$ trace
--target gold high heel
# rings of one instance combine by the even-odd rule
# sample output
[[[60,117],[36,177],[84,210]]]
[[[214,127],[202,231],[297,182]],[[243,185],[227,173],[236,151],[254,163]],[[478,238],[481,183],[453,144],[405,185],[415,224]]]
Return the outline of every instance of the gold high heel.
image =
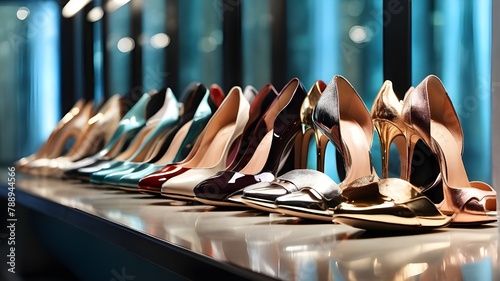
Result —
[[[389,175],[388,170],[389,162],[390,146],[394,141],[401,159],[407,159],[407,150],[405,149],[405,145],[403,128],[405,127],[401,115],[402,105],[394,92],[392,82],[388,80],[384,82],[375,99],[371,110],[371,114],[374,125],[380,139],[382,162],[382,177],[386,179]],[[401,161],[401,178],[405,180],[409,180],[408,168],[405,161]]]
[[[301,151],[301,157],[300,168],[307,168],[307,158],[310,139],[314,136],[315,140],[317,161],[316,166],[316,170],[324,173],[324,161],[326,146],[329,140],[313,125],[312,116],[313,110],[321,95],[321,93],[326,89],[326,85],[322,80],[317,80],[309,92],[307,96],[304,100],[301,107],[300,115],[302,126],[302,136],[301,149],[295,151]]]
[[[422,142],[418,142],[419,138],[414,137],[414,134],[408,131],[413,129],[406,124],[402,115],[403,102],[399,100],[394,91],[391,81],[385,81],[374,101],[371,111],[372,119],[380,140],[382,163],[382,178],[389,178],[389,163],[390,147],[393,142],[395,144],[400,158],[400,178],[411,183],[416,186],[421,190],[426,190],[441,183],[441,177],[436,159],[430,149]],[[405,94],[405,98],[415,88],[411,87]],[[419,165],[418,169],[414,169],[416,165]],[[414,158],[414,154],[419,156]],[[407,143],[410,144],[407,148]]]
[[[436,155],[440,165],[442,181],[442,189],[436,192],[442,192],[436,203],[440,211],[452,217],[453,223],[464,224],[482,224],[496,221],[496,193],[491,186],[483,182],[469,182],[461,157],[461,153],[463,149],[463,134],[460,122],[450,99],[440,79],[433,75],[429,75],[404,99],[402,114],[407,125],[406,136],[407,145],[409,149],[408,162],[410,161],[417,141],[422,140],[432,151]],[[424,191],[426,194],[435,193],[437,188],[431,188]]]

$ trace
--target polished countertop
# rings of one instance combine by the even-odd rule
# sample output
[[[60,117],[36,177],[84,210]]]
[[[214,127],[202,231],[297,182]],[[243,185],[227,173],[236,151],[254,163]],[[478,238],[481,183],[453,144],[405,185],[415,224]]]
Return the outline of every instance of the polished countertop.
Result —
[[[73,181],[34,177],[18,174],[16,178],[16,195],[21,204],[39,204],[38,209],[49,208],[51,204],[70,210],[74,210],[137,234],[169,247],[177,248],[213,265],[221,264],[236,273],[249,272],[256,275],[249,275],[250,280],[258,276],[287,280],[500,280],[499,249],[499,239],[497,223],[473,228],[443,228],[432,232],[408,235],[394,232],[372,233],[347,226],[304,220],[277,214],[269,214],[249,209],[227,209],[176,201],[138,193],[134,193]],[[7,171],[0,176],[0,182],[5,184]],[[62,214],[68,221],[72,216]],[[4,185],[1,195],[6,196]],[[20,200],[23,195],[29,199]]]

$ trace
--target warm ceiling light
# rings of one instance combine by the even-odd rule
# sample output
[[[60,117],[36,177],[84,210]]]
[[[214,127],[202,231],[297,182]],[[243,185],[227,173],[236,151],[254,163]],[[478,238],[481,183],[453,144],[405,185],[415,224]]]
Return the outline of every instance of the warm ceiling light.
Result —
[[[62,11],[62,15],[67,18],[69,18],[73,16],[77,13],[90,2],[93,0],[71,0],[63,7]]]
[[[116,10],[122,6],[128,3],[131,0],[110,0],[106,3],[105,8],[105,9],[108,13],[112,12]]]
[[[117,46],[118,50],[123,53],[127,53],[131,51],[135,48],[135,43],[133,39],[129,37],[123,37],[118,41]]]
[[[98,6],[96,6],[89,11],[87,15],[87,20],[90,22],[95,22],[99,20],[103,17],[104,13],[102,8]]]
[[[150,43],[152,47],[157,49],[164,48],[168,46],[170,42],[170,38],[167,34],[163,33],[157,33],[150,38]]]
[[[20,7],[17,12],[16,15],[19,20],[25,20],[28,16],[30,12],[30,10],[26,7],[22,6],[24,7]]]

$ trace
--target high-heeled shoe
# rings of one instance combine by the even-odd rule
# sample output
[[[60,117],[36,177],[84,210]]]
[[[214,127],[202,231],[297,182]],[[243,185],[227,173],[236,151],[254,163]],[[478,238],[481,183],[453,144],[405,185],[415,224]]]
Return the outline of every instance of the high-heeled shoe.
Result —
[[[198,184],[193,190],[198,201],[207,204],[219,206],[244,206],[239,199],[244,188],[259,181],[273,179],[283,166],[294,144],[295,136],[300,132],[300,108],[306,94],[300,81],[295,78],[290,81],[283,89],[257,125],[245,155],[235,167],[234,170],[221,171],[208,179]]]
[[[323,81],[319,80],[311,87],[301,106],[300,115],[302,127],[302,134],[297,135],[296,146],[296,151],[300,151],[296,155],[300,159],[298,165],[296,162],[296,168],[307,168],[309,144],[312,137],[315,139],[316,151],[316,165],[315,170],[322,172],[324,171],[324,159],[326,147],[328,140],[313,124],[312,117],[313,110],[326,86]],[[247,205],[254,208],[270,212],[274,212],[276,207],[274,203],[277,198],[295,191],[299,190],[297,186],[301,186],[301,184],[293,182],[301,177],[305,176],[304,171],[300,170],[293,170],[270,182],[264,181],[251,185],[244,189],[242,197],[242,202]],[[292,184],[288,187],[284,186],[284,182]]]
[[[86,103],[82,110],[67,122],[60,132],[60,138],[54,140],[53,149],[55,150],[52,154],[57,156],[50,158],[46,157],[37,159],[25,165],[26,171],[31,174],[36,175],[43,175],[46,168],[52,159],[62,156],[71,157],[71,153],[74,153],[73,147],[86,137],[84,133],[88,126],[87,122],[93,116],[93,101],[91,101]],[[66,147],[67,143],[71,143],[70,147]]]
[[[147,136],[142,142],[132,156],[126,155],[120,155],[121,159],[117,161],[113,161],[112,166],[103,170],[91,174],[90,182],[116,186],[121,176],[132,172],[143,163],[153,163],[162,158],[170,146],[175,136],[182,127],[192,119],[199,105],[208,92],[205,87],[198,83],[195,91],[184,91],[178,103],[172,93],[168,88],[164,104],[161,109],[152,117],[148,120],[148,124],[144,129]],[[152,127],[151,131],[146,131],[148,127]],[[193,89],[189,85],[187,89]],[[125,157],[129,157],[125,160],[121,160]]]
[[[144,128],[140,128],[140,133],[131,142],[127,149],[118,155],[102,155],[102,150],[96,159],[91,157],[89,165],[84,165],[79,168],[67,173],[82,180],[89,180],[92,173],[108,168],[120,166],[122,163],[118,162],[112,163],[112,159],[123,162],[138,157],[136,161],[147,159],[154,161],[165,152],[175,133],[187,121],[188,117],[192,117],[197,106],[203,97],[207,90],[201,83],[191,83],[185,90],[181,96],[181,103],[173,102],[168,105],[163,106],[164,110],[159,112],[164,104],[164,102],[174,98],[172,94],[167,100],[165,97],[168,89],[165,89],[151,97],[144,106],[142,113],[148,121],[148,129]],[[144,142],[144,137],[151,133],[151,138]],[[138,108],[136,113],[141,114],[141,108]],[[160,127],[156,128],[158,121],[162,124]],[[153,122],[153,119],[159,119]],[[178,121],[177,123],[173,119]]]
[[[192,200],[194,196],[193,191],[193,187],[199,182],[209,177],[219,170],[223,170],[228,164],[228,157],[230,149],[242,132],[249,118],[248,111],[250,106],[244,97],[240,87],[233,87],[202,133],[202,137],[199,141],[199,148],[194,156],[188,161],[181,164],[173,165],[167,165],[164,169],[147,176],[139,181],[139,189],[156,189],[150,187],[155,187],[161,185],[161,194],[168,197]]]
[[[402,104],[394,92],[392,82],[387,80],[383,84],[378,93],[373,103],[371,111],[371,115],[373,123],[377,132],[380,137],[381,154],[382,162],[382,178],[389,178],[389,161],[390,147],[393,142],[395,143],[401,159],[406,159],[406,155],[407,151],[405,146],[404,135],[402,129],[404,126],[403,119],[401,115]],[[401,178],[405,180],[409,180],[408,170],[406,166],[406,161],[401,161]]]
[[[251,156],[245,153],[251,143],[255,130],[260,121],[278,95],[278,93],[272,84],[266,84],[252,100],[249,111],[249,119],[237,144],[238,149],[234,150],[236,154],[229,157],[232,161],[226,169],[240,169],[244,167],[242,165],[250,160]]]
[[[429,198],[424,195],[413,185],[407,181],[397,178],[388,178],[368,183],[364,182],[352,183],[342,191],[343,202],[332,208],[332,217],[333,222],[340,223],[363,229],[372,230],[409,231],[424,231],[446,226],[450,223],[451,219],[441,213]]]
[[[224,94],[220,86],[213,84],[206,93],[195,112],[191,120],[182,126],[177,132],[170,144],[167,150],[159,160],[152,162],[139,164],[133,171],[116,172],[106,176],[103,182],[109,184],[117,185],[120,189],[131,191],[138,191],[138,183],[140,179],[155,171],[159,170],[167,164],[181,161],[186,158],[194,147],[196,141],[209,120],[224,98]]]
[[[239,162],[238,160],[242,159],[249,144],[256,125],[278,94],[275,89],[271,84],[266,84],[253,99],[252,103],[249,110],[249,119],[241,135],[230,150],[228,158],[229,162],[228,168],[235,167]],[[161,190],[161,183],[152,179],[146,184],[140,185],[138,189],[142,192],[158,194]],[[189,156],[181,161],[173,161],[173,165],[178,165],[190,161],[193,156],[197,153],[197,149],[193,148]],[[167,165],[162,170],[169,174],[172,168]],[[201,141],[203,135],[199,135],[199,140]],[[200,145],[199,143],[195,147],[199,149]],[[157,172],[161,174],[161,171]]]
[[[402,110],[402,114],[404,122],[404,137],[408,151],[408,158],[400,160],[410,162],[417,142],[421,140],[431,149],[438,159],[441,169],[442,184],[419,190],[408,182],[400,179],[385,179],[380,181],[377,187],[371,187],[366,186],[360,191],[353,190],[352,194],[346,196],[347,200],[336,207],[333,212],[333,220],[360,228],[393,229],[399,230],[433,228],[444,226],[451,222],[457,224],[482,224],[496,221],[496,193],[488,184],[480,182],[469,182],[461,158],[461,153],[463,142],[463,136],[460,123],[452,104],[441,81],[436,76],[430,75],[405,97]],[[379,195],[369,196],[368,190]]]
[[[305,168],[309,165],[307,163],[309,151],[309,143],[312,137],[314,136],[316,151],[316,165],[315,170],[322,172],[325,170],[325,153],[328,140],[314,125],[312,119],[312,115],[314,108],[327,85],[319,79],[311,88],[308,93],[302,104],[300,114],[302,126],[302,130],[301,159],[300,168]]]
[[[247,85],[243,90],[243,94],[245,98],[249,102],[247,103],[252,104],[253,101],[259,92],[252,86],[251,85]]]
[[[436,156],[440,165],[442,181],[441,189],[434,187],[422,191],[435,202],[442,213],[452,218],[452,223],[459,224],[482,224],[496,221],[496,193],[491,186],[483,182],[469,182],[461,157],[461,152],[463,148],[463,134],[460,122],[450,99],[441,81],[435,75],[429,75],[404,100],[402,112],[406,126],[405,136],[408,149],[408,162],[412,157],[413,151],[418,140],[422,140],[432,151]]]
[[[343,190],[353,182],[357,184],[375,182],[379,179],[372,165],[370,151],[373,135],[373,124],[367,109],[362,100],[349,82],[341,76],[335,76],[323,92],[313,111],[312,119],[314,124],[335,146],[341,155],[345,171],[345,175],[340,175],[343,180],[338,186]],[[337,206],[342,201],[339,197],[337,190],[314,189],[312,185],[301,190],[277,198],[275,202],[279,212],[295,216],[331,221],[331,209]]]
[[[45,176],[60,177],[64,171],[64,168],[74,162],[97,153],[110,139],[117,127],[121,117],[120,103],[121,97],[117,94],[108,99],[95,115],[93,115],[88,121],[87,127],[83,131],[84,137],[78,140],[67,154],[48,161],[47,165],[42,169]]]
[[[434,155],[426,145],[422,142],[417,142],[415,149],[418,155],[418,160],[410,159],[407,162],[408,156],[408,151],[406,146],[405,133],[405,124],[402,114],[403,102],[399,100],[394,92],[392,82],[390,81],[385,81],[375,99],[371,111],[372,119],[376,130],[379,136],[382,161],[382,178],[389,178],[389,163],[390,147],[392,143],[395,143],[400,159],[400,178],[409,182],[422,189],[430,188],[441,183],[441,176],[439,170],[439,165]],[[410,87],[405,96],[406,97],[414,88]],[[417,164],[418,168],[414,168]]]
[[[146,120],[158,110],[157,104],[155,107],[149,106],[151,99],[156,96],[157,92],[151,92],[142,96],[120,121],[118,126],[110,140],[102,150],[93,155],[72,163],[64,168],[64,178],[71,178],[76,179],[80,178],[84,180],[88,179],[88,174],[79,170],[84,167],[89,167],[116,157],[120,153],[127,147],[140,129],[146,124]]]
[[[319,191],[323,194],[328,194],[324,197],[332,198],[338,203],[342,202],[341,195],[342,191],[338,185],[326,174],[316,170],[308,169],[295,169],[278,177],[271,181],[263,181],[249,186],[245,188],[241,199],[243,204],[255,209],[267,212],[279,212],[275,203],[279,197],[297,192],[303,189],[310,189],[315,191]],[[302,213],[303,217],[315,219],[317,216],[310,216],[306,213]],[[321,209],[328,209],[327,205],[321,205]],[[324,202],[320,201],[316,202],[320,204]]]
[[[127,171],[130,172],[143,162],[151,161],[157,154],[163,144],[174,135],[174,129],[179,117],[179,105],[172,91],[169,88],[162,92],[162,107],[152,116],[148,120],[146,125],[138,134],[127,150],[114,159],[109,162],[110,166],[94,172],[90,176],[90,182],[98,184],[111,184],[104,181],[107,176],[117,172]]]
[[[65,141],[62,142],[60,141],[68,138],[62,136],[67,135],[66,129],[64,129],[68,122],[74,118],[79,114],[85,105],[84,99],[79,99],[73,106],[64,116],[58,123],[50,135],[41,147],[36,152],[31,155],[22,158],[15,162],[15,166],[18,171],[22,171],[24,172],[30,169],[25,169],[25,166],[31,162],[37,159],[44,158],[51,158],[58,157],[63,149]],[[57,144],[58,147],[53,147]]]

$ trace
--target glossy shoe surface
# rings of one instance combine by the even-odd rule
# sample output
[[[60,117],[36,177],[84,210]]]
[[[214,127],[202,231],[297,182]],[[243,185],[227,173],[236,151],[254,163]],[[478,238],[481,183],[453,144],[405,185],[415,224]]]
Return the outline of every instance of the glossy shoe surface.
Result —
[[[266,111],[277,95],[276,91],[272,85],[268,84],[263,87],[263,88],[254,98],[249,110],[249,119],[245,126],[240,138],[238,138],[233,150],[229,157],[231,164],[227,165],[230,167],[237,165],[239,161],[235,161],[242,158],[248,146],[254,129],[261,117]],[[145,177],[140,187],[143,191],[159,192],[163,183],[149,177]],[[174,176],[185,171],[181,169],[175,164],[173,166],[169,165],[165,166],[162,170],[157,172],[157,174],[163,173],[167,175],[170,174]],[[189,160],[193,157],[195,153],[187,157],[189,158],[185,159],[181,162],[185,162]],[[199,148],[199,143],[197,148],[193,148],[193,153]],[[164,177],[160,177],[160,179],[167,179]],[[200,133],[200,139],[202,134]]]
[[[121,189],[133,191],[140,191],[138,185],[140,180],[146,176],[155,172],[159,170],[165,166],[163,165],[157,165],[148,163],[144,163],[138,167],[132,172],[128,174],[121,177],[118,182],[118,185]],[[161,192],[158,190],[158,194]]]
[[[82,180],[90,180],[91,173],[94,173],[110,167],[116,167],[120,163],[132,157],[139,152],[139,148],[148,135],[154,128],[158,121],[156,119],[153,124],[149,119],[153,118],[162,106],[166,96],[166,90],[143,97],[145,98],[140,100],[131,110],[135,112],[128,112],[122,121],[131,127],[119,127],[115,133],[115,137],[117,134],[121,138],[131,138],[130,144],[127,145],[125,150],[121,151],[116,157],[111,157],[119,145],[121,149],[127,144],[118,142],[113,144],[110,148],[111,143],[97,154],[91,157],[83,159],[74,163],[71,167],[72,169],[64,173],[68,177],[78,178]],[[125,134],[121,133],[125,130]],[[140,113],[142,109],[142,114]]]
[[[153,95],[147,102],[144,109],[147,120],[143,127],[131,142],[127,149],[114,158],[114,160],[125,162],[140,162],[155,161],[162,155],[169,145],[177,131],[194,116],[196,109],[207,90],[201,83],[192,83],[186,89],[181,97],[181,103],[177,102],[173,94],[170,89],[165,89]],[[88,171],[82,171],[74,170],[66,173],[79,178],[89,178]],[[102,158],[101,154],[90,159],[85,159],[79,166],[87,166],[92,165],[92,161]],[[93,180],[97,184],[106,176],[104,171],[95,176]],[[186,151],[179,151],[180,154]]]
[[[165,89],[158,94],[155,104],[161,102],[162,106],[157,110],[155,114],[148,119],[145,126],[141,130],[131,144],[129,148],[117,157],[113,162],[117,163],[114,167],[101,170],[92,174],[89,180],[94,183],[100,183],[107,175],[130,168],[128,163],[147,162],[156,156],[161,147],[172,134],[179,117],[179,105],[174,95],[170,89]]]
[[[296,143],[296,166],[304,169],[307,165],[308,152],[310,139],[315,138],[316,152],[316,169],[322,172],[324,171],[324,156],[326,148],[327,140],[319,131],[315,129],[312,119],[312,112],[326,86],[324,82],[319,80],[312,86],[303,102],[300,110],[301,126],[302,130],[301,135],[297,136]],[[275,211],[276,206],[274,204],[275,200],[280,196],[285,195],[299,190],[293,188],[293,181],[298,179],[295,174],[299,175],[299,172],[295,173],[292,171],[280,177],[273,182],[267,181],[257,183],[244,189],[243,196],[245,204],[262,210]],[[283,181],[290,183],[292,185],[283,185]]]
[[[93,155],[103,148],[110,140],[113,133],[116,129],[122,116],[120,105],[121,105],[121,98],[119,95],[115,95],[108,99],[99,111],[88,120],[88,126],[84,133],[84,138],[81,138],[72,148],[67,156],[59,157],[51,161],[45,175],[56,177],[61,177],[66,167],[70,165],[74,162],[89,156]]]
[[[418,191],[418,189],[405,180],[394,178],[378,180],[370,184],[363,184],[357,187],[352,186],[344,191],[345,201],[341,203],[333,209],[333,221],[364,229],[371,230],[412,231],[421,231],[445,226],[449,224],[451,219],[441,213],[429,199]]]
[[[111,159],[115,157],[127,146],[129,142],[144,125],[146,124],[147,116],[145,116],[147,106],[151,98],[151,94],[144,94],[126,114],[120,121],[118,126],[110,140],[103,149],[94,155],[75,162],[65,168],[64,178],[76,178],[80,177],[78,169],[89,166],[95,163],[99,160],[107,159]]]
[[[463,134],[459,119],[443,84],[436,76],[430,75],[423,80],[406,98],[403,105],[403,116],[408,127],[407,134],[407,145],[411,154],[418,140],[422,140],[429,147],[436,156],[439,162],[442,176],[442,185],[423,190],[424,194],[428,195],[437,205],[441,212],[452,217],[452,223],[459,224],[481,224],[496,221],[496,193],[491,186],[483,182],[474,182],[469,181],[461,156],[463,148]]]
[[[361,181],[374,181],[378,179],[372,165],[370,151],[373,135],[373,124],[367,109],[362,100],[349,82],[341,76],[335,76],[323,92],[313,111],[313,123],[335,146],[342,157],[345,176],[339,186],[342,190],[352,182]],[[331,220],[331,213],[329,209],[333,208],[339,203],[338,196],[338,189],[333,185],[326,185],[314,192],[310,189],[298,191],[278,198],[275,202],[280,212],[306,218],[315,218],[319,220]],[[310,208],[303,207],[310,206]]]
[[[332,198],[338,202],[342,201],[339,198],[341,191],[337,184],[329,177],[325,174],[316,170],[304,169],[297,169],[286,173],[271,181],[263,181],[247,187],[244,191],[242,198],[242,202],[247,205],[260,210],[271,212],[278,212],[275,202],[279,198],[279,203],[284,206],[291,205],[300,205],[305,209],[318,209],[323,210],[328,209],[324,206],[314,207],[310,204],[323,204],[323,197]],[[308,190],[308,195],[314,196],[319,200],[311,201],[301,194],[297,192],[301,190]]]
[[[400,101],[393,90],[393,86],[391,81],[385,81],[378,93],[373,103],[371,114],[375,128],[379,136],[382,160],[382,178],[389,178],[389,165],[390,147],[393,142],[396,146],[400,160],[400,178],[410,182],[414,185],[423,188],[428,188],[440,184],[441,180],[441,176],[439,170],[439,165],[436,158],[433,154],[429,147],[422,142],[418,142],[413,149],[418,150],[415,154],[418,155],[413,164],[413,158],[409,153],[413,153],[406,145],[407,141],[405,137],[411,135],[407,133],[408,128],[402,114],[403,106],[403,101]],[[404,96],[408,96],[415,88],[411,87]]]
[[[138,184],[140,179],[162,168],[167,164],[184,161],[194,147],[195,143],[213,114],[217,109],[224,97],[222,90],[219,86],[214,84],[210,88],[209,92],[206,92],[195,113],[191,121],[188,122],[177,132],[164,155],[157,161],[153,163],[144,163],[138,167],[131,173],[127,174],[119,173],[108,175],[105,180],[105,183],[113,183],[122,188],[128,190],[138,190]]]
[[[244,97],[240,87],[234,87],[230,92],[217,111],[207,125],[203,133],[203,137],[200,141],[198,152],[188,161],[179,165],[183,171],[172,177],[164,173],[159,173],[159,176],[166,179],[162,185],[161,191],[162,195],[174,198],[191,199],[194,197],[193,190],[194,186],[201,181],[226,168],[228,164],[228,157],[231,147],[242,133],[249,118],[249,106],[248,102]]]
[[[196,199],[203,203],[215,205],[227,206],[229,202],[244,205],[240,202],[234,200],[233,196],[241,196],[243,189],[248,186],[257,183],[263,179],[270,180],[278,173],[291,150],[293,148],[295,137],[300,130],[300,118],[299,114],[302,103],[306,95],[305,91],[298,79],[292,79],[283,89],[274,101],[257,125],[252,135],[253,136],[245,153],[238,163],[229,169],[220,172],[205,181],[200,182],[195,188]],[[218,190],[217,194],[212,193],[213,190]]]

